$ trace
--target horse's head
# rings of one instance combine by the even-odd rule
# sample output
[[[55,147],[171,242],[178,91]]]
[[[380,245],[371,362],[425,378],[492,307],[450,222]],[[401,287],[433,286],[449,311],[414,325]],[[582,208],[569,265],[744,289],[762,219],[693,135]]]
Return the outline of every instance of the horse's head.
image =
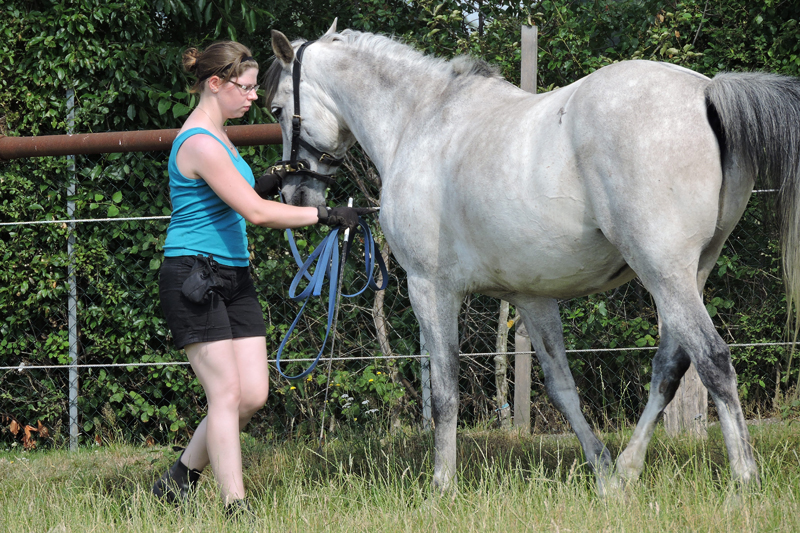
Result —
[[[272,30],[272,45],[276,58],[267,71],[265,78],[267,104],[281,127],[283,139],[283,160],[277,165],[285,174],[282,190],[286,201],[292,205],[311,206],[325,205],[325,187],[333,183],[332,177],[346,152],[355,141],[332,100],[320,82],[324,80],[320,61],[305,61],[305,49],[312,42],[298,41],[292,43],[280,31]],[[336,30],[336,20],[325,35],[333,35]]]

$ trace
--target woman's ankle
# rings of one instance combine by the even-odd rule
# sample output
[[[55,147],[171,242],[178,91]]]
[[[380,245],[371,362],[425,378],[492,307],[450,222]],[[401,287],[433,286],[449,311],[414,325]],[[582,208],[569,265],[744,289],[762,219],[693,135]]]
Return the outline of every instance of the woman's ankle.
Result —
[[[202,472],[208,464],[208,461],[197,461],[195,455],[187,452],[188,448],[184,450],[179,458],[180,463],[188,469],[188,470],[198,472]]]

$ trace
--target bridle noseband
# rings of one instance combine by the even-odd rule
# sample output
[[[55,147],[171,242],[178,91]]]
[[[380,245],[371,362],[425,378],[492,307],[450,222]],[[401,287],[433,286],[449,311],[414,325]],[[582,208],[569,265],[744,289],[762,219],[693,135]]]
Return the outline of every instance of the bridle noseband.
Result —
[[[343,159],[338,159],[328,153],[321,151],[300,137],[301,132],[302,118],[300,111],[300,98],[299,91],[302,65],[301,61],[306,47],[315,41],[307,41],[300,46],[295,56],[292,72],[294,108],[292,119],[292,131],[290,160],[279,161],[268,170],[268,172],[280,176],[281,180],[290,175],[305,175],[329,185],[333,185],[335,181],[330,175],[322,174],[312,170],[307,160],[298,160],[298,151],[301,146],[313,156],[318,164],[325,164],[326,166],[337,167],[343,163]]]

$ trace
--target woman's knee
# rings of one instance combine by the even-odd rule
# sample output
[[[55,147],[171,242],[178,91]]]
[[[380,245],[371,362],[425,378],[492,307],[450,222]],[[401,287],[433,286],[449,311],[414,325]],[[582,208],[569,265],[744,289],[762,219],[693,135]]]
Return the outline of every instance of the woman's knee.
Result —
[[[265,386],[241,391],[241,398],[239,404],[239,409],[240,415],[248,418],[263,407],[266,403],[268,396],[268,386]]]
[[[207,390],[206,393],[209,409],[210,410],[222,410],[230,412],[236,412],[241,410],[243,396],[236,386],[232,386],[224,390],[219,390],[210,395]]]

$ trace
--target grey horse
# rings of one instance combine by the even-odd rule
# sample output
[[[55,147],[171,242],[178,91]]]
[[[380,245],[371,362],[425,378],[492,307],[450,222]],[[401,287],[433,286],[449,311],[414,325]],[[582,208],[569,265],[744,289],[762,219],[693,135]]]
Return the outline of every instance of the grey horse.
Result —
[[[743,213],[757,178],[779,188],[785,273],[789,306],[798,301],[800,138],[800,80],[763,73],[720,74],[711,79],[675,65],[648,61],[625,61],[602,68],[568,86],[535,96],[507,83],[486,63],[462,57],[448,61],[428,56],[385,36],[346,30],[336,34],[335,26],[310,46],[273,30],[272,44],[276,59],[267,72],[267,99],[283,130],[285,159],[292,150],[292,115],[300,115],[296,137],[315,149],[295,148],[295,156],[313,171],[326,176],[335,169],[311,152],[339,159],[356,140],[376,165],[382,180],[380,224],[395,257],[407,273],[409,295],[430,353],[435,446],[434,485],[445,491],[455,483],[459,353],[457,315],[465,294],[477,292],[504,299],[518,307],[544,374],[547,393],[577,435],[602,494],[639,477],[658,417],[673,397],[683,374],[692,362],[717,407],[734,481],[759,486],[759,473],[737,392],[737,382],[728,347],[717,332],[702,301],[702,290],[726,239]],[[649,399],[630,441],[615,462],[585,420],[566,356],[557,301],[613,289],[637,276],[652,295],[659,313],[660,345],[654,357]],[[288,176],[283,193],[295,204],[322,205],[325,183],[301,172]]]

